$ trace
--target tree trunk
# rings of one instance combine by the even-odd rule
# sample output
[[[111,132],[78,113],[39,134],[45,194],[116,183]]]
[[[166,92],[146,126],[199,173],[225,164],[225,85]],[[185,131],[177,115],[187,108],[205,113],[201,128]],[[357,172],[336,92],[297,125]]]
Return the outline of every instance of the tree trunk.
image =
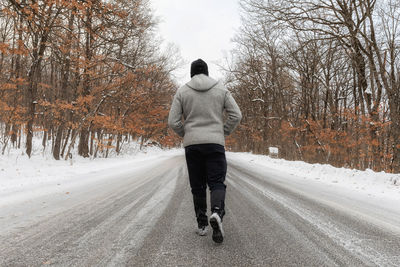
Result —
[[[109,134],[108,139],[106,151],[106,156],[105,156],[107,159],[109,152],[109,148],[111,147],[113,138],[114,138],[114,135],[111,135],[111,138],[110,136]]]
[[[117,137],[116,152],[118,156],[120,152],[120,145],[122,138],[122,137],[121,133],[118,133]]]
[[[17,132],[19,131],[19,127],[15,124],[13,124],[12,128],[11,132],[12,130],[11,137],[11,141],[13,145],[14,148],[16,146],[17,138]]]
[[[92,58],[92,52],[93,54],[92,47],[94,41],[92,31],[92,17],[93,7],[88,7],[86,11],[86,37],[85,58],[86,62],[91,62]],[[80,155],[84,157],[89,157],[89,150],[88,143],[89,133],[87,128],[83,127],[81,130],[78,150]],[[84,72],[83,77],[84,75],[83,88],[83,96],[86,96],[90,94],[90,72],[92,67],[85,65]],[[87,107],[89,111],[90,107]]]
[[[93,155],[93,147],[95,136],[95,132],[93,131],[91,131],[90,138],[91,138],[90,141],[90,150],[89,154],[92,155]]]
[[[67,134],[67,136],[65,138],[62,151],[61,153],[61,157],[64,157],[64,154],[66,146],[67,146],[69,137],[71,133],[71,128],[69,128]]]
[[[43,151],[45,151],[46,147],[47,139],[48,131],[44,130],[46,131],[43,131],[43,137],[42,141]]]
[[[39,37],[37,32],[33,44],[33,61],[29,72],[28,77],[29,84],[27,92],[28,106],[28,116],[27,131],[26,152],[29,157],[31,157],[32,149],[33,128],[35,116],[37,100],[38,78],[41,74],[41,69],[40,67],[46,47],[47,39],[49,35],[49,28],[43,35]]]
[[[68,98],[67,92],[68,88],[70,72],[70,68],[71,62],[70,58],[71,52],[71,44],[69,41],[66,48],[66,54],[64,58],[65,65],[64,63],[62,74],[62,78],[60,92],[60,96],[61,100],[67,100]],[[58,127],[54,144],[53,156],[56,160],[60,160],[60,151],[63,132],[65,131],[64,123],[65,122],[61,120],[60,126]],[[73,32],[73,27],[74,15],[75,9],[73,9],[69,16],[69,21],[68,26],[69,32]],[[69,128],[61,156],[63,156],[66,144],[68,140],[70,132]],[[66,113],[62,110],[62,117],[65,117]]]
[[[89,157],[89,150],[88,143],[89,131],[86,129],[88,128],[82,128],[80,134],[80,138],[79,142],[78,151],[79,155],[80,155],[86,158],[87,157]]]
[[[392,146],[393,150],[393,155],[391,163],[391,171],[394,173],[400,173],[400,112],[400,94],[399,96],[400,91],[399,89],[399,92],[391,92],[395,95],[397,95],[397,101],[395,101],[395,96],[389,97],[389,104],[390,106],[392,123],[391,128],[393,138],[393,142]]]
[[[61,146],[62,134],[64,130],[64,127],[62,123],[58,128],[57,131],[55,140],[54,144],[53,155],[54,159],[59,160],[60,160],[60,150]]]

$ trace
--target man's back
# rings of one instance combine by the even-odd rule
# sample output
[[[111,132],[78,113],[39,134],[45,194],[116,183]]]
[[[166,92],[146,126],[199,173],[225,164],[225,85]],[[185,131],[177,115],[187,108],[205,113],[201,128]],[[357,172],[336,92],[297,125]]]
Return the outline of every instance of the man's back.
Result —
[[[241,118],[240,110],[236,103],[227,89],[220,83],[204,74],[200,74],[193,77],[190,82],[178,89],[173,102],[169,118],[169,124],[180,136],[184,136],[184,147],[195,144],[213,143],[225,145],[224,137],[232,132]],[[225,109],[228,114],[228,119],[226,123],[223,122],[223,113]],[[181,120],[182,114],[184,118],[184,125],[182,125]]]

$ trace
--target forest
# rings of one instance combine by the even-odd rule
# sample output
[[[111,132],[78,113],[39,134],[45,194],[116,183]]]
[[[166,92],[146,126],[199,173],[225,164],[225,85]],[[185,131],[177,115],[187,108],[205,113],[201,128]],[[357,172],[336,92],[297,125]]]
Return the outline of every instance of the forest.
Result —
[[[230,146],[236,150],[265,154],[271,145],[280,148],[280,157],[292,160],[301,160],[313,163],[327,163],[335,166],[362,169],[370,168],[376,171],[400,172],[400,79],[399,66],[400,2],[395,0],[333,0],[294,0],[290,1],[276,0],[241,0],[243,24],[234,40],[236,47],[228,61],[229,65],[226,69],[228,87],[235,95],[243,113],[243,120],[234,140],[230,140]]]
[[[227,150],[267,154],[270,146],[279,147],[279,157],[291,160],[332,164],[332,166],[400,173],[400,79],[399,64],[400,2],[395,0],[291,0],[240,0],[242,24],[233,40],[235,47],[222,65],[225,75],[224,81],[242,110],[243,118],[238,130],[227,140]],[[2,155],[9,147],[20,148],[31,157],[33,136],[40,136],[44,150],[49,143],[54,159],[67,158],[75,147],[81,157],[108,157],[110,150],[119,154],[122,145],[133,141],[165,147],[180,146],[180,139],[167,128],[167,117],[173,95],[179,86],[170,74],[178,67],[177,50],[160,51],[161,40],[156,39],[156,20],[147,0],[90,1],[72,0],[0,0],[0,147]]]
[[[80,156],[87,157],[91,156],[95,157],[100,153],[107,158],[109,150],[114,150],[119,153],[122,143],[139,139],[143,144],[149,140],[165,145],[169,144],[165,119],[168,113],[169,100],[176,86],[170,77],[170,72],[176,67],[173,59],[174,55],[166,53],[161,54],[158,50],[160,43],[155,36],[156,21],[150,10],[148,1],[136,0],[108,1],[85,1],[75,0],[69,1],[49,0],[39,1],[1,0],[0,79],[0,100],[1,142],[3,154],[7,146],[24,147],[27,155],[31,156],[33,135],[41,135],[43,147],[51,140],[51,150],[55,159],[67,158],[76,145]]]

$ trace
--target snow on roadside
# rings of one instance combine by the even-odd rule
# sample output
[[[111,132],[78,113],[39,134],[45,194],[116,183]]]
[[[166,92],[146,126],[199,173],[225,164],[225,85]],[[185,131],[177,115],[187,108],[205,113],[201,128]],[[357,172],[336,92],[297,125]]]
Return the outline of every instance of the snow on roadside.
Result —
[[[337,168],[327,164],[311,164],[300,161],[291,161],[273,158],[263,155],[256,155],[249,153],[227,153],[228,160],[236,160],[242,163],[246,162],[253,168],[260,170],[264,169],[273,170],[282,173],[286,173],[294,177],[300,178],[304,180],[308,180],[310,183],[314,182],[321,183],[339,188],[341,187],[373,196],[384,196],[387,198],[400,199],[400,174],[393,174],[382,172],[375,172],[369,169],[365,171],[343,168]]]
[[[136,144],[128,148],[122,156],[113,156],[109,158],[100,158],[92,159],[84,158],[74,155],[72,160],[64,160],[56,161],[49,152],[42,153],[36,152],[30,160],[26,155],[21,155],[21,150],[10,150],[4,155],[0,155],[0,197],[49,185],[59,184],[76,179],[83,179],[87,176],[92,176],[105,170],[118,170],[118,166],[131,166],[129,170],[141,165],[146,162],[174,155],[183,155],[185,151],[181,148],[169,150],[163,150],[157,147],[147,147],[141,152]],[[370,170],[362,171],[343,168],[338,168],[325,164],[311,164],[299,161],[289,161],[281,159],[276,159],[263,155],[256,155],[249,153],[234,153],[228,152],[227,159],[239,161],[259,170],[270,170],[289,174],[292,179],[298,179],[325,184],[331,187],[344,188],[372,195],[400,199],[400,174],[392,174],[381,172],[374,172]]]
[[[102,172],[102,170],[111,169],[118,169],[119,166],[133,166],[131,167],[140,166],[142,162],[182,153],[180,149],[167,150],[163,150],[157,147],[147,147],[141,151],[137,149],[128,155],[118,156],[107,158],[99,158],[93,159],[80,157],[75,155],[72,159],[55,161],[50,153],[35,154],[29,159],[26,155],[22,155],[21,151],[15,150],[10,151],[5,155],[0,155],[0,197],[18,192],[31,190],[49,185],[59,184],[76,179],[83,179],[87,176]]]

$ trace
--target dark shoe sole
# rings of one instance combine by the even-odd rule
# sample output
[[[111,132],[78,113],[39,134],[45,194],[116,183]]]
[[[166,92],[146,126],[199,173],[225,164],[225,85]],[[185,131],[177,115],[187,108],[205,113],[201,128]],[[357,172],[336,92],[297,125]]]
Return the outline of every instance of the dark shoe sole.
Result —
[[[216,218],[211,218],[210,220],[210,224],[213,229],[213,231],[212,238],[214,242],[218,243],[222,243],[223,241],[223,235],[220,229]]]

